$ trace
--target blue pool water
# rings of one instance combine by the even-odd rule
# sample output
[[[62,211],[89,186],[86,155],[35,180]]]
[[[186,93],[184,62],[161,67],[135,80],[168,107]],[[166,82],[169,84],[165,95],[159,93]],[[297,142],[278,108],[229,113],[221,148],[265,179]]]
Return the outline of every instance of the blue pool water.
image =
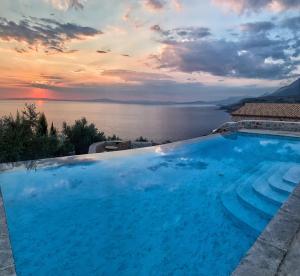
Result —
[[[18,275],[226,275],[230,274],[287,197],[297,183],[297,176],[300,171],[300,140],[286,137],[235,133],[234,134],[190,141],[135,151],[79,157],[71,163],[63,163],[61,158],[55,161],[40,161],[33,170],[20,167],[0,173],[0,183],[6,211],[11,242]]]

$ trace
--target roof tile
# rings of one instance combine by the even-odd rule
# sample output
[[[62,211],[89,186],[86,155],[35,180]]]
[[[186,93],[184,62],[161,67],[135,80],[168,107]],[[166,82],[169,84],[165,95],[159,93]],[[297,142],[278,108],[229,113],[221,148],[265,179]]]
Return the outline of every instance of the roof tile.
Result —
[[[246,103],[246,104],[237,110],[231,113],[234,116],[246,116],[267,117],[276,117],[287,118],[300,119],[300,104],[278,103]]]

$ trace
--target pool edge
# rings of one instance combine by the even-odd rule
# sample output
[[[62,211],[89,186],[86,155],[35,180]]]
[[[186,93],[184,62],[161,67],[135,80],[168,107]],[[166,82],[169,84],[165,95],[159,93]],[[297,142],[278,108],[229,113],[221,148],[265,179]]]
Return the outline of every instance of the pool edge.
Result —
[[[253,245],[248,251],[235,270],[230,274],[233,276],[254,276],[252,275],[260,276],[269,275],[267,276],[280,275],[280,270],[296,238],[300,233],[300,184],[298,184],[294,190],[261,234]]]
[[[152,152],[156,149],[165,150],[171,149],[178,146],[191,143],[196,143],[202,141],[208,140],[213,138],[225,136],[232,132],[227,132],[222,134],[216,133],[212,133],[210,134],[188,139],[165,144],[152,146],[143,148],[130,149],[118,151],[99,153],[77,155],[58,157],[49,158],[23,161],[3,163],[0,163],[0,174],[5,173],[9,171],[13,171],[25,169],[28,170],[32,169],[33,170],[40,168],[53,167],[69,164],[74,164],[82,162],[86,162],[106,160],[110,159],[137,155],[145,153]]]
[[[0,246],[1,244],[0,253],[0,272],[1,276],[14,276],[16,275],[15,264],[11,246],[8,229],[6,218],[3,199],[1,190],[1,186],[0,189]]]

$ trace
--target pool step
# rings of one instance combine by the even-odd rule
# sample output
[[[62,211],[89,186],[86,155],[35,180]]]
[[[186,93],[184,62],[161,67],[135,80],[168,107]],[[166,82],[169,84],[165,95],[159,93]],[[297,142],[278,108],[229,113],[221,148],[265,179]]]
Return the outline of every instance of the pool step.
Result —
[[[274,204],[269,201],[267,201],[263,198],[255,193],[251,185],[256,182],[264,183],[271,173],[272,174],[277,169],[277,165],[276,167],[269,163],[263,163],[250,175],[248,177],[244,182],[240,184],[236,191],[239,199],[244,205],[268,219],[272,218],[276,212],[278,208],[278,206]]]
[[[231,191],[227,193],[226,193],[221,196],[221,201],[224,208],[228,215],[230,215],[231,219],[238,224],[244,226],[247,230],[253,234],[258,235],[264,229],[268,222],[269,221],[252,210],[241,204],[238,198],[236,193],[233,192],[235,191]]]
[[[283,180],[289,183],[296,185],[300,183],[300,165],[295,165],[289,169],[283,176]]]
[[[257,181],[252,184],[252,186],[253,190],[260,196],[265,199],[279,206],[281,206],[283,202],[287,199],[288,195],[278,191],[276,191],[270,187],[269,183],[266,181]]]
[[[283,175],[285,171],[286,173],[286,168],[284,167],[285,168],[281,169],[268,178],[268,182],[271,188],[276,191],[279,192],[283,193],[287,195],[288,195],[294,190],[295,186],[283,180]]]
[[[283,181],[283,175],[293,164],[265,162],[255,167],[241,177],[237,182],[237,184],[232,186],[232,189],[221,195],[221,202],[226,212],[234,222],[244,226],[249,231],[257,235],[261,232],[277,211],[281,205],[287,198],[294,187]]]
[[[254,192],[252,187],[249,182],[244,185],[241,185],[241,186],[237,188],[237,195],[239,200],[245,205],[249,208],[263,216],[264,218],[271,219],[277,211],[279,207],[275,204],[259,196]]]

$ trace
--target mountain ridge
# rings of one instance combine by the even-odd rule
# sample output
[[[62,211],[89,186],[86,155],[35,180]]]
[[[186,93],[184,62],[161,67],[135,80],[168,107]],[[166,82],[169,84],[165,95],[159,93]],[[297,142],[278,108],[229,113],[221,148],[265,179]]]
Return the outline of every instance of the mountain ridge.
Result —
[[[270,94],[261,96],[260,97],[250,98],[245,98],[235,103],[228,105],[223,105],[222,108],[230,112],[235,110],[239,108],[245,104],[246,103],[300,103],[300,78],[299,78],[295,80],[295,81],[288,85],[280,88]]]

